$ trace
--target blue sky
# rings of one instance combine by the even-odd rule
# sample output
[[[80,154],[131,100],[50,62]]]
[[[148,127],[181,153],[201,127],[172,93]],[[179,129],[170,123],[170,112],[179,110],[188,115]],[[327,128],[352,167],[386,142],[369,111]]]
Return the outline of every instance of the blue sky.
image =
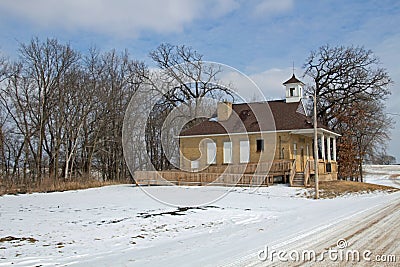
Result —
[[[283,94],[282,82],[291,76],[293,61],[298,77],[303,73],[301,68],[310,52],[325,44],[336,45],[360,45],[372,50],[379,57],[395,83],[392,88],[392,94],[387,103],[387,111],[394,114],[400,114],[400,92],[398,87],[400,82],[400,1],[379,0],[375,1],[364,0],[356,1],[346,0],[324,1],[300,0],[260,0],[254,1],[236,0],[145,0],[73,0],[65,1],[43,0],[0,0],[0,51],[11,58],[15,57],[19,42],[27,42],[34,36],[41,38],[54,37],[63,42],[68,42],[75,48],[85,53],[93,44],[104,51],[114,48],[118,50],[127,49],[133,57],[151,63],[148,57],[149,52],[163,42],[190,45],[204,55],[204,59],[229,65],[249,75],[267,95],[281,89]],[[396,121],[388,151],[400,161],[400,116],[393,115]]]

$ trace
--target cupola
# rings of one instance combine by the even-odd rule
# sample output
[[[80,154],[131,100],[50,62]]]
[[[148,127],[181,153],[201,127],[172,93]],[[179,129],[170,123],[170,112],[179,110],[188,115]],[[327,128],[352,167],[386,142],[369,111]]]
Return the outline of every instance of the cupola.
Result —
[[[282,84],[286,87],[286,103],[300,102],[300,101],[303,97],[303,89],[304,83],[296,78],[294,73],[291,78]]]

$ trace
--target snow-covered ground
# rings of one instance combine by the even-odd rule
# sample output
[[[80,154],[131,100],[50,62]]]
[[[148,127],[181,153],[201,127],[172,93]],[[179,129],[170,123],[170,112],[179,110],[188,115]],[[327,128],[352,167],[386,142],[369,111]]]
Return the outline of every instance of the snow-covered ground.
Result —
[[[364,172],[366,175],[365,182],[376,184],[378,184],[395,187],[400,188],[400,165],[368,165],[364,166]]]
[[[399,200],[400,193],[377,193],[342,197],[334,199],[315,200],[304,198],[305,189],[276,185],[266,188],[236,188],[232,189],[221,187],[146,187],[144,192],[141,188],[130,185],[120,185],[100,188],[47,194],[39,193],[24,195],[0,197],[0,266],[165,266],[213,266],[228,265],[244,257],[255,256],[266,245],[272,245],[299,238],[326,229],[351,217]],[[396,185],[393,179],[387,179],[400,173],[396,166],[390,169],[369,166],[366,182]],[[199,207],[190,207],[194,199],[201,198],[205,195],[224,196],[215,201]],[[175,199],[178,206],[170,206],[156,200],[148,195],[159,196],[170,201]]]

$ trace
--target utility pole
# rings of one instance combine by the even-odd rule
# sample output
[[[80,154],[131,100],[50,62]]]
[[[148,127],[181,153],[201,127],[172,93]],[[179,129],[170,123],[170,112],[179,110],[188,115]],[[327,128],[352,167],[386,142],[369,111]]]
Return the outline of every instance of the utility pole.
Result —
[[[315,179],[315,199],[319,199],[319,188],[318,169],[318,143],[317,124],[317,104],[316,106],[317,98],[317,92],[318,91],[314,90],[313,100],[314,104],[313,102],[314,124],[314,159]]]

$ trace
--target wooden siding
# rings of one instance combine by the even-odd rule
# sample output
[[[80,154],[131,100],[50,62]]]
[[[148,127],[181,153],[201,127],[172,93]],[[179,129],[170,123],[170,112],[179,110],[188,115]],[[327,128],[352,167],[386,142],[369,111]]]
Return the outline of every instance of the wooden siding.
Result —
[[[198,160],[200,169],[207,167],[206,160],[207,152],[206,143],[212,141],[216,143],[216,166],[223,165],[223,142],[232,141],[232,156],[233,164],[240,164],[240,141],[248,139],[250,143],[250,163],[265,162],[270,162],[274,160],[296,160],[296,172],[304,171],[304,167],[307,160],[313,159],[312,152],[312,138],[301,135],[296,135],[288,133],[270,133],[266,134],[256,133],[250,133],[247,135],[217,136],[209,137],[188,137],[180,139],[181,163],[181,169],[190,171],[191,161]],[[264,151],[258,152],[256,143],[258,139],[264,139]],[[293,144],[296,144],[296,152]]]

